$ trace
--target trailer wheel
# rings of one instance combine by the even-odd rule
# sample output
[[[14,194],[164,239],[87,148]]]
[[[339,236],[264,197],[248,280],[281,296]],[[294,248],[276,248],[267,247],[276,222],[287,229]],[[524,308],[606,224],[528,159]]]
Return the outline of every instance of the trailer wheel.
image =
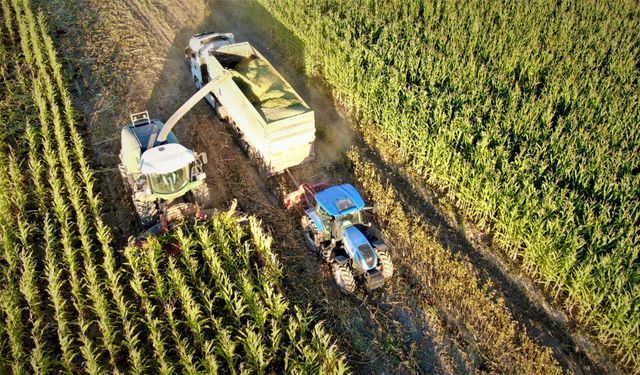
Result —
[[[158,218],[158,212],[157,207],[155,202],[151,202],[137,201],[134,199],[133,201],[140,223],[143,228],[149,228],[157,222]]]
[[[387,279],[392,277],[394,269],[393,264],[389,255],[386,250],[380,249],[375,249],[379,260],[379,269],[384,278]]]
[[[332,265],[332,272],[336,283],[339,288],[342,292],[346,294],[350,294],[354,292],[356,287],[355,279],[353,273],[351,269],[347,263],[342,263],[334,262]]]
[[[227,111],[224,107],[212,93],[211,95],[215,104],[214,108],[217,118],[222,121],[227,121],[229,120],[229,116]]]

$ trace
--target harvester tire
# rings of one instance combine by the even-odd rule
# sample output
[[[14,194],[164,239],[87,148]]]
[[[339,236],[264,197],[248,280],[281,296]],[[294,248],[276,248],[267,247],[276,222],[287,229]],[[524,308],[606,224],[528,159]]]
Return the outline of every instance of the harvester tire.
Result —
[[[157,208],[155,202],[151,202],[135,201],[134,199],[134,204],[140,223],[143,228],[149,228],[157,222],[158,218],[158,213]]]
[[[198,204],[202,208],[207,208],[211,206],[211,200],[210,191],[205,181],[197,189],[192,190],[194,202]]]
[[[120,164],[118,167],[119,171],[122,181],[123,186],[125,189],[125,191],[130,191],[131,187],[130,179],[129,178],[123,165]]]
[[[346,294],[350,294],[354,292],[356,288],[356,284],[354,276],[352,271],[348,264],[336,262],[332,264],[332,272],[336,283],[339,288],[342,292]]]
[[[389,255],[386,250],[380,249],[375,249],[379,260],[379,270],[385,279],[388,279],[392,277],[394,269],[393,264]]]

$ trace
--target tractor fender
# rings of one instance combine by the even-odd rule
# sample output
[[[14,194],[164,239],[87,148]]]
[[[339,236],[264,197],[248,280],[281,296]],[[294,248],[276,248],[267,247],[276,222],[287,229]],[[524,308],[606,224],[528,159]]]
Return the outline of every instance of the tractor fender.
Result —
[[[340,255],[338,256],[336,256],[333,260],[333,262],[340,264],[349,264],[349,260],[347,257]]]
[[[312,207],[307,209],[306,208],[305,212],[311,219],[319,232],[324,232],[325,228],[323,224],[314,207]]]
[[[373,241],[372,244],[375,250],[377,250],[379,249],[384,251],[388,249],[388,247],[384,241],[380,239]]]

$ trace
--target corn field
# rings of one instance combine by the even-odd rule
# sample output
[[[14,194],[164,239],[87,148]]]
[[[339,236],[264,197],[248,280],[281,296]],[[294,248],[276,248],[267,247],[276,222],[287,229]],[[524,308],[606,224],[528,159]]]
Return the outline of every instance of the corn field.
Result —
[[[141,247],[131,246],[122,251],[112,248],[110,231],[101,218],[101,202],[95,191],[95,181],[59,62],[42,13],[34,13],[28,0],[1,0],[0,33],[0,272],[0,373],[216,373],[343,373],[347,371],[344,360],[320,323],[314,322],[308,313],[290,304],[279,291],[281,268],[270,248],[271,240],[252,217],[242,223],[233,211],[218,213],[208,221],[181,227],[170,234],[148,241]],[[173,242],[183,250],[177,256],[169,256],[161,246]]]
[[[378,148],[392,153],[396,161],[445,192],[477,222],[493,226],[497,242],[530,274],[536,276],[567,309],[624,363],[640,371],[640,242],[640,143],[639,120],[640,8],[637,2],[555,1],[522,2],[496,0],[462,1],[281,1],[263,0],[259,2],[299,38],[304,50],[307,73],[322,75],[334,88],[337,97],[363,117],[363,130]]]

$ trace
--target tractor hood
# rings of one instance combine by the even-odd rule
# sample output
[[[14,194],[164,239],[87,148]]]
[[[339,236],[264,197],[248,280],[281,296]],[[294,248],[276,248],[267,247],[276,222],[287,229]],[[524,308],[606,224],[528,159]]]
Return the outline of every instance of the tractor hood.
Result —
[[[371,245],[367,239],[356,226],[351,226],[344,230],[343,238],[343,242],[346,250],[354,261],[354,267],[364,272],[375,268],[377,264],[377,256]]]
[[[141,157],[140,167],[142,174],[164,174],[173,172],[195,161],[195,155],[192,151],[177,143],[172,143],[152,148],[144,152]]]

